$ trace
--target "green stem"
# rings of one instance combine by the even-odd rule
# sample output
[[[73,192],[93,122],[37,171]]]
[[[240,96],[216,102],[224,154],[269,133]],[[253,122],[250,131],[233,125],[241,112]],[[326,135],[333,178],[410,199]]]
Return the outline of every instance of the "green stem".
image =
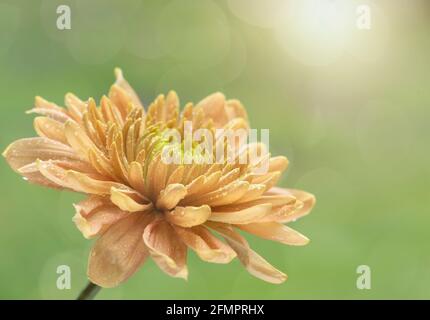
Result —
[[[85,288],[80,294],[77,299],[78,300],[93,300],[94,298],[97,294],[100,291],[101,287],[91,282],[89,282],[87,286]]]

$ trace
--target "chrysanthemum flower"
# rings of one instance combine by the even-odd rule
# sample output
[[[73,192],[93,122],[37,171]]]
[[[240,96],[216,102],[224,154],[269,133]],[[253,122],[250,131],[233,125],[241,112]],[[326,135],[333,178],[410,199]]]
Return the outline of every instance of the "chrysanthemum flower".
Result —
[[[187,278],[188,273],[186,261],[188,248],[192,250],[204,261],[215,263],[229,263],[236,256],[252,275],[269,282],[281,283],[288,277],[251,249],[239,230],[267,239],[290,245],[305,245],[309,239],[284,224],[308,214],[315,202],[314,196],[302,191],[274,187],[282,172],[287,168],[288,162],[286,157],[270,157],[268,173],[257,175],[252,172],[256,162],[242,163],[189,164],[178,163],[166,164],[161,158],[161,149],[166,142],[162,134],[166,129],[173,128],[183,133],[183,123],[190,120],[195,128],[248,128],[247,113],[238,100],[228,100],[220,93],[212,94],[194,106],[188,103],[180,114],[178,96],[172,91],[165,98],[162,94],[150,105],[146,114],[138,96],[124,78],[120,70],[116,69],[116,81],[107,95],[102,98],[98,107],[93,99],[84,102],[70,92],[65,97],[65,108],[36,96],[34,108],[28,112],[42,115],[34,118],[34,126],[39,137],[26,138],[13,142],[3,154],[11,167],[30,182],[54,188],[71,190],[89,195],[86,199],[75,205],[76,213],[73,220],[86,238],[98,238],[89,256],[88,277],[94,283],[104,287],[113,287],[128,279],[150,256],[161,270],[173,277]],[[259,143],[246,145],[243,152],[262,147]]]

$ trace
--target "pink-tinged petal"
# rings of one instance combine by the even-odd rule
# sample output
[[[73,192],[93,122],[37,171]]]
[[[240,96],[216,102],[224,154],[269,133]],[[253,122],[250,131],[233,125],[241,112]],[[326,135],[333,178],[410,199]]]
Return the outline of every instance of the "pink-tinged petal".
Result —
[[[142,240],[142,235],[145,228],[152,219],[151,215],[130,215],[109,227],[97,241],[91,251],[89,258],[88,269],[87,273],[90,280],[94,283],[102,287],[115,287],[129,278],[143,263],[148,255],[147,250]]]
[[[75,209],[84,217],[87,217],[92,211],[104,206],[111,205],[112,205],[108,197],[93,195],[91,195],[86,198],[78,203],[79,204],[74,204]]]
[[[26,112],[29,114],[31,113],[35,113],[43,115],[58,121],[62,123],[66,122],[71,117],[67,114],[66,110],[60,107],[54,103],[48,101],[38,96],[35,99],[35,104],[34,108]]]
[[[64,133],[64,124],[56,120],[46,117],[36,117],[33,122],[35,130],[39,136],[44,137],[55,140],[67,145],[67,140]]]
[[[235,208],[229,209],[227,205],[223,211],[216,211],[220,208],[213,208],[211,215],[208,220],[212,221],[225,223],[232,224],[246,224],[251,223],[257,221],[267,215],[271,213],[272,205],[269,203],[264,203],[239,210],[235,210]]]
[[[54,189],[59,189],[59,190],[63,189],[63,187],[55,183],[54,183],[45,177],[37,170],[36,172],[20,173],[24,178],[24,180],[25,180],[32,184],[36,184],[41,186],[48,187]]]
[[[148,202],[148,200],[139,195],[136,191],[127,189],[119,189],[112,186],[111,191],[110,199],[116,206],[125,211],[132,212],[143,212],[151,210],[153,209],[152,203]]]
[[[40,108],[34,108],[27,111],[25,112],[28,114],[36,113],[53,119],[62,123],[64,123],[69,120],[71,119],[68,115],[62,112],[55,110],[46,109]]]
[[[183,242],[189,247],[194,250],[201,259],[208,262],[217,263],[228,263],[236,257],[236,253],[226,244],[216,237],[204,226],[198,226],[190,228],[185,228],[174,226],[176,232]]]
[[[7,147],[3,154],[10,166],[17,172],[23,166],[33,163],[38,159],[43,160],[73,160],[78,161],[82,159],[68,146],[56,141],[43,137],[37,137],[33,138],[26,138],[15,141]]]
[[[173,224],[183,227],[191,227],[203,224],[205,222],[206,222],[211,215],[211,209],[208,205],[204,205],[199,207],[191,207],[193,206],[181,207],[177,206],[173,211],[165,212],[165,216],[166,220]]]
[[[296,231],[280,223],[274,222],[264,222],[260,223],[253,223],[242,225],[238,225],[237,227],[242,230],[255,235],[262,238],[279,242],[283,243],[283,244],[299,246],[305,245],[309,242],[308,238]]]
[[[74,205],[76,212],[73,220],[77,227],[87,239],[91,238],[102,233],[113,224],[122,219],[128,216],[128,212],[126,212],[113,205],[106,197],[91,196],[86,199]]]
[[[93,167],[92,167],[87,163],[83,161],[69,160],[46,160],[51,163],[56,165],[66,170],[72,170],[88,174],[97,174]],[[39,172],[38,165],[39,159],[35,161],[18,169],[19,173],[24,175],[28,173],[34,173]]]
[[[67,170],[57,165],[51,161],[37,161],[38,168],[42,175],[59,186],[71,189],[75,191],[89,194],[106,195],[110,194],[111,187],[115,187],[120,189],[122,188],[126,189],[126,186],[116,182],[101,180],[91,177],[90,175],[72,170]]]
[[[245,267],[249,273],[256,277],[268,282],[278,284],[283,282],[287,279],[287,275],[276,269],[263,258],[250,248],[248,242],[239,234],[230,227],[226,225],[215,223],[209,223],[208,226],[222,235],[231,247],[237,254],[238,258]]]
[[[45,177],[39,170],[37,162],[33,162],[20,168],[17,172],[26,178],[29,182],[57,189],[63,188],[63,186],[53,182]],[[69,169],[81,172],[90,174],[94,173],[94,169],[87,164],[87,163],[79,161],[67,160],[50,160],[50,162],[66,170]]]
[[[59,111],[60,112],[64,112],[65,114],[65,110],[61,107],[54,103],[46,100],[43,98],[39,96],[36,96],[35,99],[34,104],[35,108],[42,108]]]
[[[92,170],[88,164],[81,160],[77,154],[68,146],[56,141],[43,137],[38,137],[34,138],[27,138],[18,140],[7,147],[3,154],[12,169],[24,177],[30,182],[53,188],[62,188],[58,184],[54,183],[42,175],[38,170],[36,164],[36,159],[47,160],[53,159],[52,161],[57,164],[65,167],[80,171],[91,172]]]
[[[171,225],[163,219],[158,219],[160,220],[154,221],[147,226],[144,232],[143,237],[144,242],[148,248],[152,258],[162,271],[173,277],[178,277],[187,279],[188,275],[188,272],[186,264],[187,248],[185,244],[179,239]]]
[[[316,200],[315,196],[307,192],[295,189],[285,189],[277,187],[272,187],[267,193],[267,195],[287,195],[295,197],[300,205],[300,206],[289,214],[285,215],[276,220],[279,222],[285,223],[296,220],[310,213],[315,204]]]

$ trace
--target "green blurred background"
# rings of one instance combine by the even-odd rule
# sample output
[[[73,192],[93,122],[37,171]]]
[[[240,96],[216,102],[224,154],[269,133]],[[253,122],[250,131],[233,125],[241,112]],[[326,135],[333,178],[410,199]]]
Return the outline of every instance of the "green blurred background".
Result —
[[[270,128],[270,149],[273,154],[289,156],[291,164],[280,185],[308,190],[317,196],[317,205],[311,214],[292,225],[312,240],[307,247],[289,247],[248,236],[254,249],[290,276],[283,285],[268,284],[250,276],[235,259],[230,265],[215,265],[202,262],[192,253],[189,258],[189,282],[166,276],[150,261],[129,281],[117,288],[102,290],[98,297],[106,299],[180,299],[239,298],[282,299],[321,298],[325,299],[430,298],[429,197],[430,36],[430,2],[423,0],[336,1],[236,0],[214,1],[188,0],[150,1],[128,0],[117,1],[81,0],[10,1],[0,0],[0,147],[3,151],[12,140],[33,135],[32,116],[23,113],[32,106],[36,94],[61,104],[65,93],[71,91],[83,98],[101,98],[113,81],[113,68],[119,65],[146,105],[160,93],[175,89],[183,102],[196,101],[215,91],[223,91],[228,97],[240,99],[247,107],[253,128]],[[80,195],[47,189],[26,183],[2,161],[0,168],[0,299],[74,299],[86,282],[85,270],[91,242],[84,239],[71,221],[74,211],[71,203],[81,199]],[[58,265],[70,265],[72,272],[72,289],[60,291],[56,287]],[[57,7],[62,4],[70,5],[72,29],[60,31],[56,28]],[[371,8],[371,29],[362,31],[356,27],[357,6],[364,4]],[[358,265],[368,265],[371,269],[371,290],[357,290]]]

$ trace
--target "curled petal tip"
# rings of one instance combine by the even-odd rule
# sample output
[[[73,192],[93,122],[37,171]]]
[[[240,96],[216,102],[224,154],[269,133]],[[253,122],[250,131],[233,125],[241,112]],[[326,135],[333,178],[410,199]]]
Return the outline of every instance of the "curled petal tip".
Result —
[[[175,277],[183,279],[186,281],[188,281],[188,269],[186,268],[184,269],[182,269]]]
[[[123,78],[123,73],[121,68],[117,67],[114,68],[114,73],[117,79],[118,78]]]
[[[91,228],[87,221],[78,213],[76,213],[72,218],[72,222],[75,223],[76,227],[81,231],[84,238],[89,239],[91,238],[90,234],[91,232]],[[74,204],[75,208],[76,210],[76,206]]]
[[[7,158],[7,154],[10,148],[11,144],[9,144],[2,153],[2,156],[5,158]]]

